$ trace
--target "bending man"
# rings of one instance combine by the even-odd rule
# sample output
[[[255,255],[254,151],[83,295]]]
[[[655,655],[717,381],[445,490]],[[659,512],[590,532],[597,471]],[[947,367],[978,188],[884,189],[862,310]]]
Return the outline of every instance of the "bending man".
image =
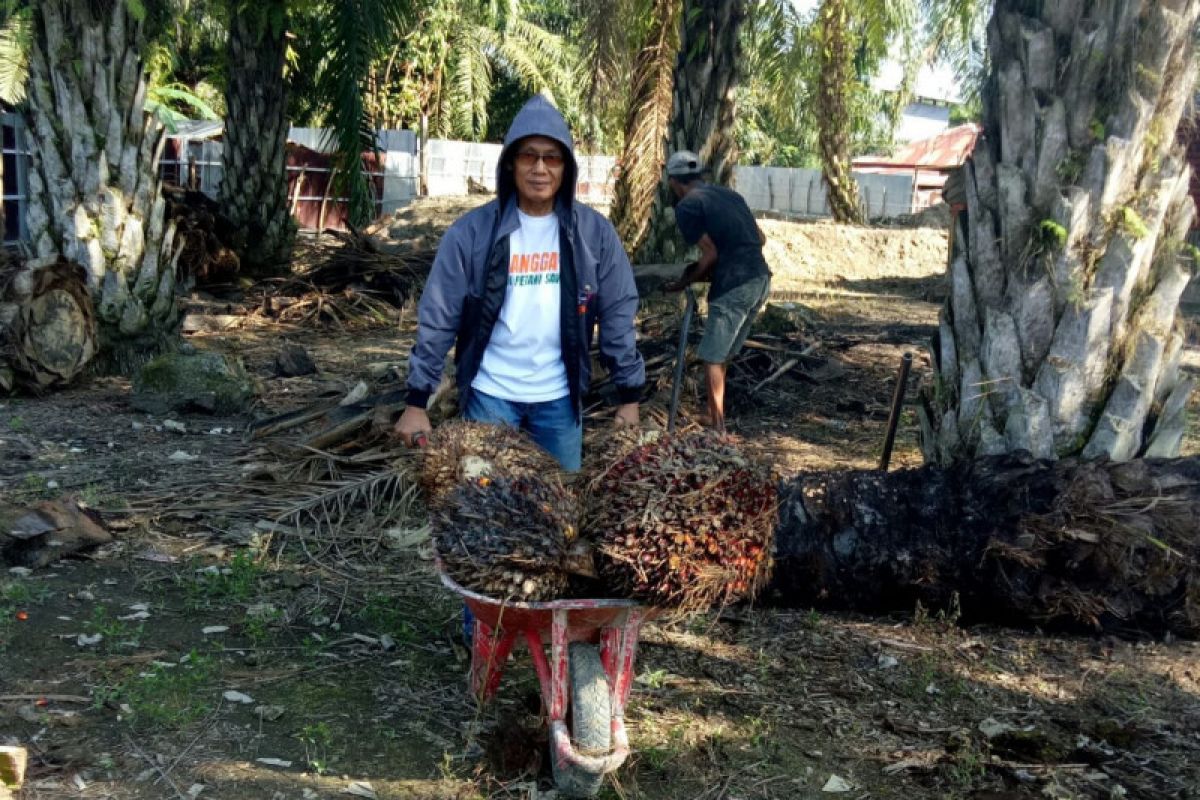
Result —
[[[753,322],[769,296],[771,274],[762,253],[765,238],[744,199],[732,189],[705,183],[702,178],[703,167],[697,155],[689,151],[678,151],[667,160],[667,173],[670,187],[676,198],[675,214],[676,222],[686,242],[699,247],[700,255],[668,289],[678,292],[695,281],[712,281],[708,296],[708,314],[698,354],[706,366],[707,402],[706,424],[723,431],[725,418],[724,395],[727,364],[742,348]]]

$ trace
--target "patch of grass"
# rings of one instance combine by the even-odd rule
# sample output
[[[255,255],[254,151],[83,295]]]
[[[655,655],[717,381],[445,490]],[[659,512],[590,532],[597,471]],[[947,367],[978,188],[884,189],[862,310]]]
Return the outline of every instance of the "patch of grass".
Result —
[[[247,613],[243,622],[243,629],[245,633],[255,646],[262,646],[273,640],[276,634],[276,624],[282,620],[284,615],[281,610],[273,606],[267,606]]]
[[[89,483],[79,492],[80,499],[90,508],[117,508],[124,507],[124,500],[120,495],[106,490],[98,484]]]
[[[365,605],[354,615],[357,621],[373,633],[389,635],[398,642],[411,642],[417,638],[416,629],[406,616],[394,603],[393,599],[385,593],[374,592],[366,596]]]
[[[38,500],[50,499],[55,496],[56,491],[48,486],[48,479],[41,475],[29,474],[24,477],[19,486],[13,493],[13,498],[18,504],[34,502]]]
[[[135,726],[177,728],[199,720],[211,711],[209,699],[216,690],[218,663],[213,656],[193,650],[176,664],[155,664],[149,670],[132,675],[117,684],[99,687],[92,693],[98,706],[108,702],[126,703],[133,712],[132,722]]]
[[[234,555],[227,566],[201,569],[192,579],[185,578],[186,604],[190,609],[207,609],[217,604],[246,602],[258,595],[266,570],[251,552],[239,552]]]
[[[28,430],[28,425],[24,419],[24,418],[18,415],[15,415],[9,418],[8,425],[9,430],[15,433],[23,432]]]
[[[648,746],[639,747],[637,751],[651,768],[661,770],[669,763],[681,757],[686,752],[685,729],[682,725],[674,725],[669,729],[665,740]]]
[[[90,618],[84,622],[84,628],[94,634],[100,634],[104,637],[101,643],[106,650],[135,649],[140,646],[144,635],[144,624],[133,625],[130,621],[119,619],[112,615],[106,606],[96,605],[93,610]]]
[[[946,779],[953,786],[962,790],[970,789],[980,780],[986,776],[988,756],[971,741],[955,753],[952,761],[945,765],[943,771]]]
[[[1122,206],[1118,212],[1118,223],[1121,230],[1132,238],[1140,240],[1149,235],[1149,229],[1142,217],[1137,211],[1128,206]]]

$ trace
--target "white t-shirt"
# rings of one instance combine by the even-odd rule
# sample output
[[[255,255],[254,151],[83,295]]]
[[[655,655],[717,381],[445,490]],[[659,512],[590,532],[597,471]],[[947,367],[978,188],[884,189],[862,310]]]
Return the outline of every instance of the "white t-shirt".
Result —
[[[569,394],[569,387],[561,350],[560,312],[561,308],[559,224],[555,213],[535,218],[519,211],[520,227],[510,235],[510,258],[508,283],[504,302],[472,387],[488,395],[512,402],[545,402],[559,399]]]

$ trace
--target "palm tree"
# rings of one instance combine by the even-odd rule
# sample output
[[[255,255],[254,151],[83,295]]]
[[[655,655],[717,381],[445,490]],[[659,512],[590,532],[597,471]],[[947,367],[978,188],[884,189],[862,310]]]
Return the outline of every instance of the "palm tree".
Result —
[[[850,133],[850,108],[855,68],[854,61],[858,48],[852,28],[851,10],[854,4],[846,0],[823,0],[818,13],[815,34],[819,65],[816,99],[818,112],[819,144],[823,175],[832,216],[837,222],[863,223],[863,215],[859,204],[857,186],[851,174]]]
[[[746,0],[684,0],[680,46],[674,73],[673,110],[667,141],[670,150],[687,149],[697,152],[717,184],[727,185],[731,182],[736,155],[734,104],[739,76],[740,33],[746,12]],[[682,257],[684,248],[675,225],[669,188],[664,177],[660,182],[657,198],[651,214],[648,234],[638,254],[638,259],[645,262],[672,262]]]
[[[148,93],[143,64],[149,29],[159,21],[145,6],[132,0],[41,0],[32,6],[28,58],[29,72],[26,120],[34,145],[30,165],[27,221],[34,254],[45,263],[60,255],[84,265],[96,302],[102,343],[113,366],[127,368],[168,345],[177,328],[179,312],[175,297],[175,227],[164,223],[164,207],[157,170],[162,147],[162,127],[142,110]]]
[[[1200,12],[1200,0],[1172,0],[1151,4],[1127,0],[1106,0],[1085,5],[998,0],[989,28],[990,72],[984,96],[984,136],[963,173],[968,211],[960,228],[950,276],[951,290],[934,347],[936,377],[922,398],[922,442],[927,459],[943,462],[989,453],[1022,450],[1047,458],[1077,455],[1125,460],[1139,455],[1176,456],[1186,424],[1185,407],[1194,383],[1179,367],[1185,338],[1178,312],[1179,301],[1195,263],[1195,252],[1182,244],[1196,210],[1188,195],[1190,169],[1175,134],[1193,95],[1197,72],[1195,31]]]
[[[220,191],[221,209],[235,227],[235,246],[241,256],[243,268],[250,272],[277,271],[289,258],[296,228],[288,207],[286,185],[286,140],[288,129],[284,72],[286,49],[287,0],[252,2],[248,0],[228,0],[229,26],[227,40],[228,76],[225,93],[226,116],[222,149],[223,175]]]
[[[370,98],[370,111],[399,125],[419,127],[424,119],[430,135],[476,139],[482,137],[488,128],[489,106],[499,69],[515,77],[525,91],[545,93],[573,116],[579,91],[576,71],[577,55],[564,38],[533,22],[521,0],[427,0],[416,13],[408,34],[381,54],[374,66],[375,86]]]

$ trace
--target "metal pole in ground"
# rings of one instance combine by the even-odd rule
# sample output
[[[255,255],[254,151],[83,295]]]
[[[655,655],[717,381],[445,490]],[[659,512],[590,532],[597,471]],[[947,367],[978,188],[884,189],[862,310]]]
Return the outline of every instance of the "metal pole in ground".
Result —
[[[696,305],[696,299],[693,290],[689,287],[685,289],[686,295],[686,305],[680,329],[680,337],[673,377],[668,420],[668,434],[674,434],[686,359],[687,340],[690,324]]]
[[[894,445],[896,432],[902,408],[913,357],[912,352],[905,352],[902,358],[901,365],[892,401],[882,456],[879,469],[886,472],[888,468]]]

